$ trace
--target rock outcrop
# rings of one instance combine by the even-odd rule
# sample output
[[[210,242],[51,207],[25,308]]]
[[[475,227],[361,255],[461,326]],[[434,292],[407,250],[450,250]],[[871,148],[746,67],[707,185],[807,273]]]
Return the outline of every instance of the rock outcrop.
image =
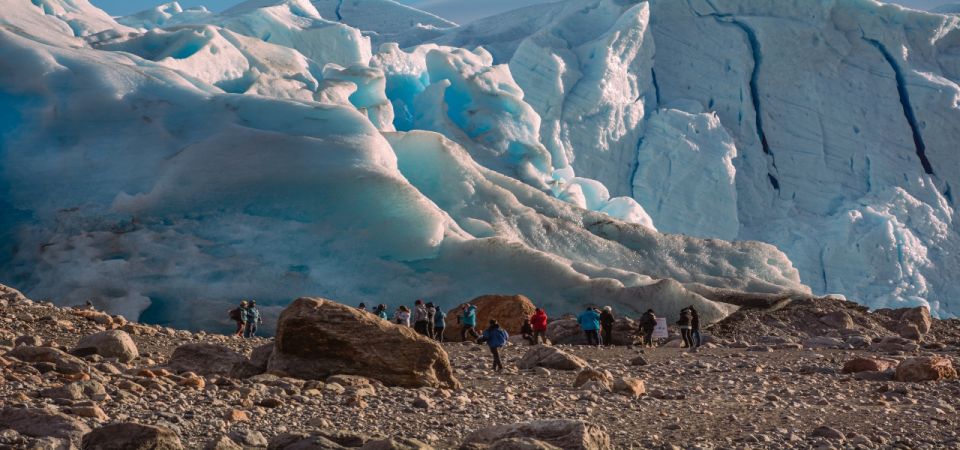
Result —
[[[459,388],[461,383],[454,377],[447,353],[438,343],[418,334],[411,328],[393,324],[348,306],[318,298],[299,298],[281,313],[278,323],[274,349],[268,364],[268,372],[304,379],[323,379],[335,374],[358,375],[379,380],[388,385],[411,387],[425,386]]]
[[[474,299],[469,302],[477,307],[477,329],[483,329],[488,324],[490,319],[494,319],[498,321],[503,329],[511,335],[519,335],[523,320],[528,319],[535,312],[535,306],[530,299],[522,295],[485,295]],[[458,343],[461,339],[459,331],[461,327],[458,322],[458,317],[463,313],[463,305],[459,305],[448,311],[446,321],[445,340]]]
[[[25,436],[38,437],[51,437],[68,440],[75,444],[79,443],[84,434],[91,430],[80,420],[56,411],[42,408],[16,408],[8,407],[0,410],[0,429],[11,429]]]
[[[555,344],[574,345],[586,343],[584,334],[575,318],[567,316],[553,321],[548,324],[547,336],[550,341]],[[626,317],[620,317],[614,322],[613,333],[613,345],[632,345],[635,341],[638,330],[638,324],[630,318]]]

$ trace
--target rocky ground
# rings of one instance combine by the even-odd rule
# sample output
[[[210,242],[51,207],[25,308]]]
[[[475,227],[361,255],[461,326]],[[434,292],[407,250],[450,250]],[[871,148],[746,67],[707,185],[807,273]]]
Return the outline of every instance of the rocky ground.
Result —
[[[922,323],[894,314],[882,324],[854,306],[826,300],[791,305],[772,311],[744,311],[715,327],[710,344],[693,354],[672,343],[655,349],[624,346],[597,349],[569,344],[548,348],[513,345],[505,349],[505,373],[490,372],[488,348],[470,343],[444,344],[460,389],[389,387],[368,378],[345,376],[309,381],[257,373],[257,352],[273,348],[269,339],[249,340],[135,324],[97,312],[64,309],[27,300],[16,291],[0,287],[0,448],[181,448],[188,448],[365,449],[737,448],[960,448],[960,383],[953,368],[958,362],[958,322],[933,320],[917,340],[890,333],[907,322]],[[155,443],[155,447],[109,447],[116,439]],[[229,349],[253,358],[230,359]],[[109,337],[80,339],[110,330]],[[924,383],[896,380],[942,378]],[[799,332],[802,320],[817,320]]]

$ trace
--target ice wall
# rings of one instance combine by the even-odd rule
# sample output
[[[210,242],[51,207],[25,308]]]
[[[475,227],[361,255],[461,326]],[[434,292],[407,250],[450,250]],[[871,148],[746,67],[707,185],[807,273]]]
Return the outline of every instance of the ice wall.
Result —
[[[361,71],[327,64],[312,100],[263,91],[232,94],[215,85],[214,68],[240,67],[261,57],[226,39],[230,28],[187,26],[95,41],[99,49],[82,40],[56,46],[36,37],[49,32],[41,9],[32,20],[0,28],[0,243],[0,279],[39,297],[73,305],[91,298],[99,306],[128,316],[198,328],[216,328],[229,304],[241,297],[259,298],[273,314],[291,297],[310,295],[396,305],[422,296],[447,305],[489,292],[521,292],[557,312],[578,310],[584,303],[611,304],[632,315],[654,304],[670,310],[693,303],[700,306],[706,319],[720,318],[734,308],[711,301],[683,285],[694,283],[753,292],[806,292],[789,260],[773,246],[754,242],[728,242],[665,234],[582,207],[605,209],[641,220],[628,201],[608,198],[601,183],[567,173],[564,180],[582,193],[582,205],[560,200],[550,188],[535,186],[476,162],[470,144],[502,145],[468,133],[487,124],[490,132],[516,140],[536,138],[535,118],[496,108],[524,108],[520,92],[503,77],[489,56],[477,51],[478,62],[440,51],[421,67],[449,76],[426,88],[461,85],[462,99],[481,106],[474,118],[457,109],[456,94],[435,104],[466,137],[466,145],[434,132],[384,133],[359,103],[383,105],[389,77],[375,66]],[[179,67],[172,55],[185,47],[209,55]],[[250,45],[262,52],[272,45]],[[124,51],[105,51],[107,44]]]

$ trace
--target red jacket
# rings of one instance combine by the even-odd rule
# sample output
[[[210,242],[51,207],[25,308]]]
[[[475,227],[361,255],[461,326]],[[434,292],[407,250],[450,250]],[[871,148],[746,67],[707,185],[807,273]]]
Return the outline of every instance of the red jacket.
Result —
[[[532,327],[534,331],[546,331],[547,327],[547,322],[548,318],[545,312],[541,310],[536,312],[531,316],[530,320]]]

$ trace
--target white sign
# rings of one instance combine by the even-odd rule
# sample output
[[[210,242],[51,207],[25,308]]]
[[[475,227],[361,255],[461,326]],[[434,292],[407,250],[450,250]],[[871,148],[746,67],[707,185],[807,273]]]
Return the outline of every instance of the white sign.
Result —
[[[653,331],[652,338],[657,339],[663,338],[664,339],[668,338],[668,331],[667,322],[665,317],[661,317],[656,319],[656,325]]]

